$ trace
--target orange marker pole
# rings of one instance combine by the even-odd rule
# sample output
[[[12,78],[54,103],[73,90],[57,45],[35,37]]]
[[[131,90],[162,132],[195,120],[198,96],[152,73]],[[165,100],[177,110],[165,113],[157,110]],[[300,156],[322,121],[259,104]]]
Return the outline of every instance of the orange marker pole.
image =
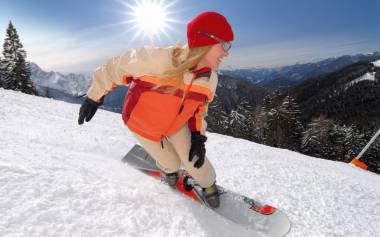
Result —
[[[376,133],[366,145],[362,150],[357,157],[353,159],[350,163],[362,169],[365,169],[365,171],[368,167],[365,163],[360,161],[360,159],[365,152],[367,151],[370,146],[376,139],[380,134],[380,128]]]

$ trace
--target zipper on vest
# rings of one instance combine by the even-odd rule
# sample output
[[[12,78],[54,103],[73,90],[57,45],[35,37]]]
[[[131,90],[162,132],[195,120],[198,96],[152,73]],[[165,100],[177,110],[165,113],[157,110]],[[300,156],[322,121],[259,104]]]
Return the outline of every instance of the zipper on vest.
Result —
[[[179,116],[182,112],[184,105],[184,101],[183,101],[179,110],[178,114]]]
[[[183,95],[181,105],[179,109],[178,114],[179,116],[182,112],[184,107],[184,102],[185,104],[186,97],[192,85],[194,80],[196,79],[198,75],[206,71],[211,71],[211,69],[206,67],[198,70],[196,70],[194,69],[198,66],[196,65],[195,67],[190,70],[194,73],[192,74],[194,74],[188,86],[185,90]],[[174,118],[172,122],[168,127],[167,132],[170,129],[174,122],[176,118]],[[163,149],[163,142],[161,138],[161,145]]]
[[[189,84],[189,85],[184,92],[183,97],[181,103],[180,110],[179,108],[178,115],[180,115],[181,114],[184,107],[184,103],[186,99],[186,97],[193,83],[193,82],[197,76],[197,74],[195,73],[192,78]]]
[[[167,141],[168,139],[166,136],[162,135],[161,135],[161,141],[160,139],[161,145],[161,149],[164,149],[164,137]]]

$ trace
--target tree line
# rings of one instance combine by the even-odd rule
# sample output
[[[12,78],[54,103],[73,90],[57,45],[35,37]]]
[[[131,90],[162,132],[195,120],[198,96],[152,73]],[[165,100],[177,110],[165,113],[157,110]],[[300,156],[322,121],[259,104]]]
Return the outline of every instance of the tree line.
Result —
[[[363,129],[358,127],[354,124],[346,125],[340,121],[336,121],[322,114],[312,118],[308,123],[303,123],[301,117],[301,112],[299,106],[291,96],[282,94],[278,90],[266,96],[261,104],[253,108],[251,107],[246,99],[242,98],[236,109],[228,113],[221,109],[220,100],[216,97],[210,107],[209,115],[207,118],[209,125],[209,131],[246,139],[259,143],[275,147],[288,149],[312,156],[337,161],[349,162],[357,155],[370,139],[372,135],[376,132],[376,127]],[[380,174],[380,142],[375,142],[361,159],[369,166],[369,170]]]

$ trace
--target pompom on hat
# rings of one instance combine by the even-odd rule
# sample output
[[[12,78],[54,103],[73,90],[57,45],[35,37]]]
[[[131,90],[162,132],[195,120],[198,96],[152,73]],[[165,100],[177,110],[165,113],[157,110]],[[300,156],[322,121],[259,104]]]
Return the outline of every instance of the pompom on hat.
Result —
[[[230,42],[234,39],[234,35],[231,27],[226,18],[222,15],[216,12],[204,12],[192,19],[187,25],[187,34],[188,44],[189,48],[193,48],[217,44],[220,42],[218,40],[208,36],[207,34],[210,34],[224,41]]]

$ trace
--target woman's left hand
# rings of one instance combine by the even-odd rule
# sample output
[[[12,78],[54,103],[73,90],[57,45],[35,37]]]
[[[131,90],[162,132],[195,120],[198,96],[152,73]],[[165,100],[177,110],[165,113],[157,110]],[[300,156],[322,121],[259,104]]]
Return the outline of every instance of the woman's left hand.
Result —
[[[194,167],[199,169],[204,163],[206,151],[205,146],[205,142],[207,141],[207,137],[203,135],[200,134],[200,132],[192,132],[191,137],[191,146],[189,154],[189,162],[193,162],[192,161],[194,157],[195,156],[199,157],[198,158],[194,165]]]

